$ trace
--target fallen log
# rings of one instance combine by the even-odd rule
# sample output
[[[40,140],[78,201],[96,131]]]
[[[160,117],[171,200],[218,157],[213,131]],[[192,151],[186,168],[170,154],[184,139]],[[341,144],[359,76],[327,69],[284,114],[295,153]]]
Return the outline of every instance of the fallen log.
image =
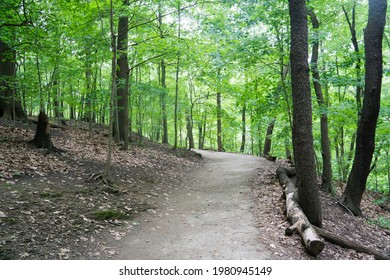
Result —
[[[302,209],[301,209],[299,205],[298,192],[293,181],[288,177],[295,175],[295,169],[291,168],[278,167],[276,174],[278,179],[279,179],[280,185],[284,186],[284,191],[286,199],[287,218],[292,225],[284,231],[286,235],[292,235],[296,229],[301,237],[306,249],[312,256],[316,256],[322,251],[324,247],[324,243],[322,239],[318,236],[312,224],[308,220]]]
[[[374,256],[375,259],[382,260],[389,260],[390,257],[374,249],[362,245],[343,237],[337,235],[326,230],[310,224],[300,207],[299,208],[297,190],[294,183],[289,177],[296,175],[294,168],[289,168],[279,167],[277,170],[277,178],[279,179],[280,185],[284,186],[284,191],[286,198],[287,218],[293,225],[285,229],[285,235],[292,235],[294,231],[298,231],[303,241],[308,252],[314,256],[322,251],[324,245],[318,236],[322,237],[327,241],[345,248],[354,250],[358,252],[369,254]]]
[[[362,245],[348,239],[344,237],[339,236],[324,229],[313,226],[317,233],[321,236],[326,240],[332,243],[348,249],[352,249],[358,252],[373,255],[375,259],[380,260],[389,260],[390,256],[388,256],[376,250]]]

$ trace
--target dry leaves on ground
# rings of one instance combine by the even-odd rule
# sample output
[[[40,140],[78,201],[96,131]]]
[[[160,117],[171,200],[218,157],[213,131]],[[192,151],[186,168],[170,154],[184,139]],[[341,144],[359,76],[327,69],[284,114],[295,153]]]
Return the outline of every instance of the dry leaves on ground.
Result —
[[[195,153],[182,150],[173,151],[170,147],[154,144],[145,139],[140,143],[133,144],[128,151],[121,151],[117,145],[113,150],[111,180],[115,186],[108,186],[90,179],[92,175],[103,171],[106,158],[108,140],[103,131],[90,133],[84,130],[71,128],[61,129],[52,129],[52,142],[57,147],[66,151],[62,154],[50,152],[43,149],[37,149],[28,143],[34,137],[35,125],[14,124],[0,119],[0,259],[93,259],[100,258],[102,254],[115,256],[116,250],[112,248],[108,237],[118,240],[125,234],[126,230],[136,226],[138,214],[144,211],[154,211],[158,215],[158,197],[170,192],[173,185],[177,185],[190,170],[199,166],[199,160]]]

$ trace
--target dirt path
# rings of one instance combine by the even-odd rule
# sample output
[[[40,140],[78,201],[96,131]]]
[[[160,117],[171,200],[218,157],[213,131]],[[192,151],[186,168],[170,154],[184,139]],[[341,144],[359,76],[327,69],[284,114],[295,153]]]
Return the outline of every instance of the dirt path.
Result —
[[[117,259],[269,259],[275,258],[267,248],[268,244],[261,244],[251,211],[253,200],[251,193],[251,184],[256,173],[260,171],[262,158],[245,155],[200,151],[205,159],[205,165],[197,172],[190,176],[190,179],[183,188],[174,187],[170,192],[161,197],[162,211],[143,215],[134,223],[134,227],[128,236],[122,239],[121,247]]]

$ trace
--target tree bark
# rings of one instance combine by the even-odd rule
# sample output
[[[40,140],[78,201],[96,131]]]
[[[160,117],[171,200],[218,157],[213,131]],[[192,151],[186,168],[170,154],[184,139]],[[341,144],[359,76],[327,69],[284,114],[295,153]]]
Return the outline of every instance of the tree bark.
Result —
[[[188,149],[190,150],[194,148],[194,142],[193,131],[192,133],[193,126],[191,110],[189,109],[187,109],[186,116],[186,125],[187,131],[188,145]]]
[[[242,136],[241,143],[240,152],[243,153],[245,152],[246,138],[246,104],[244,103],[242,110]]]
[[[217,92],[217,146],[218,152],[220,152],[224,151],[222,141],[222,117],[221,98],[221,93],[219,92]]]
[[[0,41],[0,116],[7,119],[27,121],[27,117],[22,107],[20,102],[16,96],[16,55],[16,50],[10,49],[8,45],[1,40]]]
[[[321,226],[322,222],[321,204],[319,198],[319,190],[317,184],[315,159],[314,154],[312,128],[312,111],[308,59],[308,31],[307,16],[305,0],[289,0],[289,7],[291,26],[291,54],[290,52],[293,105],[293,140],[294,156],[296,167],[297,186],[300,200],[300,204],[309,221],[314,225]]]
[[[113,0],[110,0],[110,34],[112,55],[111,66],[111,84],[110,107],[109,128],[108,139],[108,149],[105,167],[102,176],[104,180],[108,179],[110,175],[111,164],[112,150],[112,138],[111,134],[113,130],[113,123],[114,113],[113,115],[114,107],[114,101],[116,93],[116,69],[117,65],[116,64],[117,60],[116,39],[117,39],[114,31],[113,12]]]
[[[123,145],[121,149],[126,150],[128,149],[129,137],[129,101],[129,70],[127,50],[128,50],[128,21],[129,21],[127,16],[120,16],[118,24],[118,28],[117,49],[118,53],[116,77],[117,83],[118,113],[119,139],[123,141]],[[126,8],[129,4],[129,0],[124,0],[123,4]]]
[[[267,128],[265,142],[264,141],[264,146],[263,153],[264,157],[268,157],[272,155],[270,155],[272,140],[272,136],[275,123],[276,119],[274,117],[269,124]]]
[[[178,114],[179,84],[180,63],[180,52],[178,52],[177,57],[176,71],[175,82],[175,96],[174,117],[174,144],[173,149],[176,149],[178,145]],[[180,40],[181,36],[181,5],[179,0],[178,2],[177,10],[178,16],[178,40]]]
[[[167,118],[166,99],[167,92],[166,89],[166,68],[165,61],[161,59],[161,84],[164,90],[161,96],[162,119],[163,128],[163,132],[162,143],[164,144],[168,144],[168,125]]]
[[[32,142],[37,148],[41,148],[52,149],[53,147],[52,140],[51,142],[50,126],[47,115],[42,111],[41,111],[38,117],[37,128],[36,133]]]
[[[343,203],[356,215],[362,215],[360,207],[361,200],[366,188],[367,177],[368,177],[375,145],[375,137],[376,127],[379,111],[383,68],[382,47],[383,36],[386,19],[387,0],[369,0],[369,16],[367,26],[364,33],[366,69],[365,78],[365,91],[361,117],[358,124],[356,143],[355,155],[351,171],[349,175],[347,185],[342,197]]]
[[[311,69],[313,78],[313,82],[318,104],[320,107],[321,114],[320,119],[321,141],[321,146],[323,166],[322,171],[322,186],[325,191],[330,192],[331,190],[332,175],[331,156],[330,142],[329,137],[328,128],[327,105],[324,99],[320,80],[320,76],[318,68],[319,44],[319,40],[315,40],[312,48]],[[313,10],[308,9],[308,13],[311,19],[312,25],[318,38],[319,22]]]
[[[162,121],[163,131],[162,139],[162,143],[164,144],[168,144],[168,123],[167,119],[166,98],[167,93],[166,86],[166,65],[164,59],[162,59],[160,63],[161,75],[161,85],[163,89],[163,93],[161,95],[161,101]],[[158,11],[158,28],[160,32],[160,37],[162,40],[165,36],[162,27],[162,22],[163,16],[161,12],[161,2],[159,2]]]
[[[313,227],[300,207],[298,200],[298,192],[296,188],[294,183],[289,178],[289,176],[293,176],[295,173],[295,169],[287,169],[283,167],[279,167],[276,172],[280,183],[280,185],[284,186],[284,191],[286,199],[287,218],[293,226],[288,227],[285,232],[287,235],[291,235],[296,229],[301,237],[306,249],[311,255],[316,256],[322,251],[324,247],[324,243],[317,234]]]
[[[342,6],[343,11],[347,20],[351,34],[351,40],[354,47],[354,51],[357,57],[357,60],[355,68],[356,70],[356,96],[355,96],[357,108],[357,120],[359,120],[361,113],[361,100],[362,96],[361,77],[361,64],[360,52],[357,38],[356,33],[356,3],[355,1],[352,11],[352,22],[350,19],[346,10],[344,6]]]

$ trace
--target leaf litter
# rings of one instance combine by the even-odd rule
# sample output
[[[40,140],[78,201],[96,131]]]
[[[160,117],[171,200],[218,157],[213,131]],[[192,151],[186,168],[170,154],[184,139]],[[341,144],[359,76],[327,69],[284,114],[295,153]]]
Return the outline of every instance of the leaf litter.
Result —
[[[114,146],[112,160],[112,181],[115,187],[109,187],[94,180],[88,180],[92,175],[103,171],[107,153],[107,137],[103,130],[90,133],[84,130],[71,128],[61,129],[52,129],[52,140],[55,146],[62,148],[66,153],[51,153],[43,149],[37,149],[28,143],[34,136],[35,126],[8,122],[0,118],[0,259],[98,259],[105,255],[115,258],[116,250],[109,244],[111,239],[119,240],[133,227],[140,223],[136,220],[140,213],[147,211],[152,214],[163,214],[158,212],[157,197],[168,197],[173,187],[183,180],[182,174],[189,174],[191,170],[200,166],[200,160],[195,153],[180,149],[173,151],[171,147],[155,144],[146,139],[138,139],[132,143],[128,151],[121,151],[119,146]]]
[[[86,130],[70,128],[62,129],[52,129],[52,140],[55,145],[66,151],[62,154],[50,153],[45,150],[32,147],[27,142],[34,138],[35,125],[14,124],[0,118],[0,259],[115,259],[117,252],[116,244],[143,221],[139,221],[139,213],[146,212],[159,217],[170,216],[168,212],[161,211],[159,207],[160,200],[169,200],[171,193],[185,187],[186,177],[195,169],[201,167],[201,161],[194,153],[183,150],[173,151],[171,147],[152,143],[146,139],[135,138],[128,151],[121,151],[118,145],[114,147],[112,161],[112,180],[115,184],[115,189],[108,188],[97,181],[88,179],[94,174],[102,172],[107,154],[107,137],[102,130],[96,130],[91,134]],[[342,248],[327,242],[324,251],[314,258],[306,253],[298,235],[286,237],[283,230],[289,226],[284,214],[285,207],[281,188],[275,178],[276,167],[284,162],[266,162],[260,169],[252,187],[255,206],[252,210],[259,228],[260,239],[274,252],[275,259],[373,259],[369,255]],[[334,197],[321,193],[325,229],[390,255],[390,233],[365,219],[352,217],[337,205]],[[389,218],[390,206],[383,207],[373,204],[379,195],[366,191],[362,204],[363,210],[369,220],[374,221],[382,217]],[[338,198],[342,192],[343,187],[340,183],[336,189]],[[158,230],[158,227],[151,226],[151,230]]]
[[[297,233],[290,236],[285,236],[284,231],[290,225],[285,216],[285,200],[282,195],[283,191],[276,178],[276,170],[279,165],[287,165],[283,160],[277,160],[277,162],[268,162],[268,166],[263,166],[259,172],[254,183],[253,194],[255,201],[254,214],[260,231],[261,239],[273,250],[275,255],[284,259],[305,260],[310,259],[329,260],[346,259],[350,260],[375,259],[371,255],[360,253],[350,249],[346,249],[325,241],[325,248],[319,255],[313,257],[306,253],[300,237]],[[390,258],[390,231],[379,227],[370,221],[378,219],[378,217],[390,217],[390,213],[389,208],[383,208],[373,203],[379,195],[369,191],[365,192],[362,203],[362,208],[365,218],[357,218],[348,213],[337,204],[336,198],[340,197],[345,186],[342,184],[337,184],[335,196],[321,192],[321,204],[323,216],[323,228],[340,236],[345,237],[362,245],[373,248],[389,256]]]

